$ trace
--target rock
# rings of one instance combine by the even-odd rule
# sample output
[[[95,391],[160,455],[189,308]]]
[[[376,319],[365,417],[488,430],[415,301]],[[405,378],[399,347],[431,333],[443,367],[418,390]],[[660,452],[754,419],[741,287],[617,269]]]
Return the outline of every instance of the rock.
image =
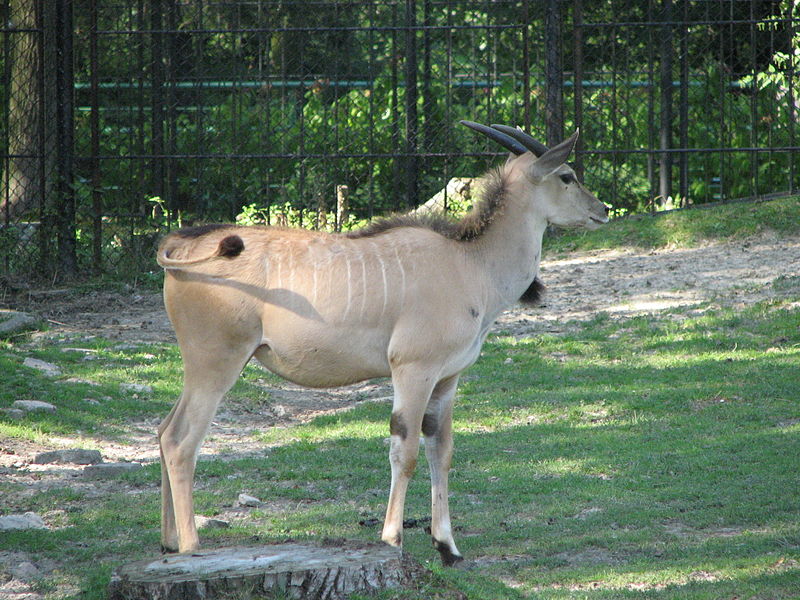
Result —
[[[0,516],[0,531],[7,530],[34,529],[45,529],[46,525],[40,516],[32,512],[27,512],[23,514],[16,514]]]
[[[9,419],[14,420],[18,420],[24,417],[25,411],[15,408],[9,408],[7,409],[2,409],[2,413]]]
[[[123,474],[133,472],[142,468],[142,464],[133,462],[129,463],[122,462],[118,463],[103,463],[87,466],[83,471],[84,475],[93,479],[100,479],[113,478]]]
[[[28,357],[23,362],[23,366],[35,369],[40,371],[47,376],[52,377],[61,376],[61,369],[56,365],[39,359]]]
[[[56,407],[50,403],[32,400],[18,400],[13,403],[12,407],[27,412],[39,411],[50,412],[56,412]]]
[[[144,384],[130,383],[122,383],[119,388],[121,392],[134,393],[152,393],[152,386]]]
[[[32,563],[26,561],[10,569],[10,573],[14,578],[24,582],[31,582],[41,578],[42,575],[38,568]]]
[[[134,350],[138,350],[139,347],[134,344],[124,343],[122,344],[118,344],[112,347],[111,350],[119,352]]]
[[[252,496],[242,493],[238,497],[238,505],[245,507],[258,507],[262,505],[262,502],[258,499]]]
[[[90,465],[102,462],[102,456],[100,452],[96,450],[76,449],[64,449],[51,451],[38,454],[33,460],[34,464],[58,464],[69,463],[83,465]]]
[[[199,529],[222,529],[230,527],[230,523],[226,521],[199,515],[194,516],[195,526]]]
[[[100,383],[93,381],[81,378],[75,377],[70,377],[72,378],[65,379],[60,382],[61,383],[81,384],[96,387],[100,386]]]
[[[39,318],[28,313],[5,309],[0,309],[0,337],[10,336],[36,327],[41,322]]]

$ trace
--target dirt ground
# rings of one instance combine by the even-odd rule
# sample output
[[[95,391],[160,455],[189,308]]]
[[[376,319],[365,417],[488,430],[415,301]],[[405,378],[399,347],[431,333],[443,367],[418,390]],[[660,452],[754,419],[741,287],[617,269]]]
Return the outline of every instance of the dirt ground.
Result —
[[[716,242],[692,249],[648,251],[624,249],[574,253],[544,261],[540,274],[548,289],[544,304],[536,308],[513,308],[500,317],[495,330],[519,336],[566,332],[578,321],[586,321],[601,312],[618,319],[684,306],[687,314],[698,314],[710,306],[744,306],[761,300],[780,297],[789,286],[780,286],[780,280],[800,278],[800,235],[789,238],[767,234],[744,241]],[[33,290],[5,298],[1,306],[37,313],[49,322],[49,330],[36,336],[95,335],[126,344],[174,342],[174,337],[159,294],[132,289],[124,293],[94,291],[83,295],[57,290]],[[287,383],[269,390],[272,406],[262,415],[247,414],[246,427],[240,421],[236,408],[222,404],[200,456],[224,458],[235,448],[237,457],[261,449],[251,432],[261,427],[288,426],[323,413],[346,409],[356,401],[391,400],[391,389],[387,381],[376,381],[329,391],[306,390]],[[12,440],[0,440],[0,479],[26,484],[23,494],[32,494],[41,489],[81,486],[88,497],[101,497],[107,490],[118,489],[114,482],[78,480],[78,465],[33,465],[32,460],[39,451],[76,447],[76,440],[52,439],[46,445]],[[105,461],[156,461],[158,454],[155,432],[157,421],[131,424],[131,434],[126,444],[105,444],[100,449]],[[42,596],[21,580],[0,577],[0,597],[18,600],[39,600]],[[0,575],[27,561],[25,556],[0,552]],[[40,573],[45,574],[58,565],[36,564]],[[46,523],[59,521],[59,514],[43,515]]]

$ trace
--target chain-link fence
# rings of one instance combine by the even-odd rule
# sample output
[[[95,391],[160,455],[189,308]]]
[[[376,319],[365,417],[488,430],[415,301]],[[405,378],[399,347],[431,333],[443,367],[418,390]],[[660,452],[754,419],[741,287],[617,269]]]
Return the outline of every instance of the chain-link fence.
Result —
[[[323,1],[287,0],[4,0],[0,6],[0,98],[0,153],[2,176],[0,207],[0,269],[11,278],[50,277],[104,271],[131,273],[152,269],[154,241],[168,228],[200,221],[258,221],[314,227],[337,227],[336,205],[347,201],[349,216],[339,227],[425,202],[455,177],[476,176],[499,159],[497,149],[456,124],[461,119],[521,125],[552,145],[579,125],[582,133],[575,164],[590,188],[622,214],[726,199],[795,191],[797,184],[798,10],[791,0],[611,0],[607,2],[472,0]]]

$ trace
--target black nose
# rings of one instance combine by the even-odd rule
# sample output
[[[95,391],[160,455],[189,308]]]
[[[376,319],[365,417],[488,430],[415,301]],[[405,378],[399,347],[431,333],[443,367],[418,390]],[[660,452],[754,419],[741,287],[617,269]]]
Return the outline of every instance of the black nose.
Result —
[[[610,207],[608,205],[604,204],[604,208],[605,214],[607,217],[610,211]]]

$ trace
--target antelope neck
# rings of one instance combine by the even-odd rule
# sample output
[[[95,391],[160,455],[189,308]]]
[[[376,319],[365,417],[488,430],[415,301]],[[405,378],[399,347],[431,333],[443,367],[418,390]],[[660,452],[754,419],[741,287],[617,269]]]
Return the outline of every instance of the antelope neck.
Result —
[[[498,313],[516,302],[529,286],[538,272],[540,260],[543,235],[547,225],[546,218],[535,209],[535,199],[524,197],[521,191],[530,185],[517,181],[510,181],[502,211],[496,215],[481,237],[465,247],[467,252],[483,267],[496,304]]]

